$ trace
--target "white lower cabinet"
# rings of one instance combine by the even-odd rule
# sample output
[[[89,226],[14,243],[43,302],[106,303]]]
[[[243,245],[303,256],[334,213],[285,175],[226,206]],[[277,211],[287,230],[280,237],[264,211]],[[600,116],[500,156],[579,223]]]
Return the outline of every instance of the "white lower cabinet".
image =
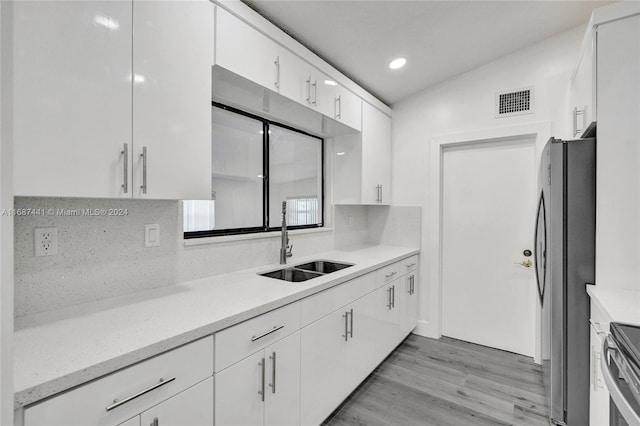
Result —
[[[399,296],[401,309],[400,314],[400,326],[403,334],[409,333],[417,326],[418,308],[417,288],[418,278],[417,270],[414,270],[402,277],[402,283]]]
[[[300,375],[300,332],[298,331],[236,363],[216,374],[215,424],[220,426],[235,425],[243,426],[252,425],[299,425]]]
[[[377,332],[377,337],[375,349],[376,357],[379,361],[385,358],[396,345],[400,338],[401,333],[400,324],[400,313],[398,293],[400,292],[400,280],[396,280],[383,286],[375,292],[377,320],[376,324]]]
[[[589,425],[594,426],[608,425],[609,421],[610,399],[608,390],[606,386],[601,368],[602,346],[604,336],[608,333],[611,320],[604,312],[599,309],[596,304],[592,301],[591,305],[590,332],[590,374]]]

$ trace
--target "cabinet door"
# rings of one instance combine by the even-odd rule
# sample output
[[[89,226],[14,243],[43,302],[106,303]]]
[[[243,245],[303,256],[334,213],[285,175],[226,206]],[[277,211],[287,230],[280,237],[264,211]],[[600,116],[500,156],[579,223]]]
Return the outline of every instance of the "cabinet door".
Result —
[[[229,426],[235,425],[242,426],[263,425],[264,399],[261,393],[266,387],[263,377],[266,382],[266,362],[263,349],[257,353],[215,374],[216,390],[214,414],[215,414],[215,424]]]
[[[264,426],[279,426],[300,425],[300,331],[291,335],[268,347],[264,350],[267,366],[266,391],[264,421]]]
[[[130,1],[50,2],[13,2],[13,45],[14,189],[15,195],[84,197],[114,197],[130,196],[131,186],[128,172],[128,195],[122,191],[125,177],[123,145],[128,144],[129,161],[131,161],[131,44],[132,22]]]
[[[376,310],[377,297],[375,291],[359,299],[355,302],[348,306],[346,310],[350,313],[349,318],[349,339],[346,343],[345,348],[345,360],[346,364],[345,373],[345,389],[343,393],[345,396],[352,392],[373,370],[380,361],[376,359],[375,352],[375,348],[378,337]],[[375,275],[371,274],[371,279],[375,279]]]
[[[400,331],[399,298],[399,294],[401,287],[400,280],[396,280],[383,286],[374,293],[376,298],[376,319],[377,317],[376,327],[378,332],[376,341],[375,352],[378,362],[385,358],[397,344],[399,340]]]
[[[217,7],[216,13],[215,63],[220,66],[262,86],[271,90],[277,91],[277,71],[276,62],[278,55],[278,48],[277,44],[258,31],[220,7]]]
[[[214,396],[213,381],[213,376],[178,394],[156,406],[142,413],[140,417],[140,424],[143,426],[152,426],[156,424],[164,426],[204,426],[208,425],[213,426],[213,400]],[[157,423],[154,423],[154,419],[157,419]]]
[[[322,114],[328,117],[334,117],[335,91],[335,87],[336,83],[325,74],[316,69],[311,66],[310,77],[310,89],[311,93],[310,100],[312,107]]]
[[[135,2],[133,9],[134,32],[133,47],[134,52],[133,67],[134,76],[133,103],[133,194],[137,197],[160,199],[211,199],[211,68],[213,64],[213,4],[206,0],[193,0],[184,2],[150,1]],[[140,156],[146,146],[146,160]]]
[[[362,204],[390,204],[391,197],[390,190],[390,165],[391,143],[391,119],[385,114],[365,102],[362,109]]]
[[[596,119],[595,99],[595,87],[594,70],[595,70],[593,37],[590,35],[589,39],[583,52],[570,88],[570,105],[572,109],[573,117],[571,138],[579,137],[590,123]]]
[[[418,310],[417,287],[418,280],[417,269],[402,277],[402,287],[400,291],[400,299],[401,325],[402,337],[406,336],[409,333],[416,327],[417,323]]]
[[[302,59],[283,47],[279,47],[278,60],[278,90],[280,94],[302,105],[308,106],[308,89],[307,80],[309,77],[310,65]]]
[[[344,387],[345,361],[344,357],[346,328],[347,324],[345,316],[345,311],[341,309],[301,329],[301,425],[318,425],[338,406],[344,397],[341,391]]]
[[[356,130],[360,131],[362,127],[362,100],[354,94],[339,84],[335,89],[334,118],[339,121]]]

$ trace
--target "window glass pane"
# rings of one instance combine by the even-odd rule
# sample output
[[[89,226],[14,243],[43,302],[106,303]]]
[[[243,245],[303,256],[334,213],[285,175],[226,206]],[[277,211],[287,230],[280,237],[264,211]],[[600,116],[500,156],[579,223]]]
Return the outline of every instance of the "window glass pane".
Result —
[[[294,226],[318,224],[322,223],[322,140],[274,125],[270,125],[269,148],[269,227],[280,227],[282,219],[282,202],[287,200],[287,226]]]
[[[211,230],[221,230],[258,227],[263,227],[263,122],[213,106],[212,111],[212,201],[185,201],[183,204],[184,232]]]

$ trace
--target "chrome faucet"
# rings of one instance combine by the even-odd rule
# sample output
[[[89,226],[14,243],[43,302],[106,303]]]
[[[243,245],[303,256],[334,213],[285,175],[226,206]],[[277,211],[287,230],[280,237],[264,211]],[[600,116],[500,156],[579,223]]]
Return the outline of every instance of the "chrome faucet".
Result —
[[[286,221],[286,201],[282,201],[282,230],[281,237],[280,260],[280,264],[286,264],[286,260],[288,257],[292,257],[292,250],[293,244],[289,245],[289,241],[287,228]]]

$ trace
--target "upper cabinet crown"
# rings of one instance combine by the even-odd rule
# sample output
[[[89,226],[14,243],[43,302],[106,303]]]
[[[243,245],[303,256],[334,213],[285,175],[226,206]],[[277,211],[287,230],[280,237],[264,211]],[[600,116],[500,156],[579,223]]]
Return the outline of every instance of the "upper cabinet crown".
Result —
[[[134,197],[164,199],[187,199],[210,198],[211,128],[210,119],[211,67],[213,63],[213,4],[205,0],[184,2],[136,1],[15,2],[13,10],[14,195],[86,197]]]

